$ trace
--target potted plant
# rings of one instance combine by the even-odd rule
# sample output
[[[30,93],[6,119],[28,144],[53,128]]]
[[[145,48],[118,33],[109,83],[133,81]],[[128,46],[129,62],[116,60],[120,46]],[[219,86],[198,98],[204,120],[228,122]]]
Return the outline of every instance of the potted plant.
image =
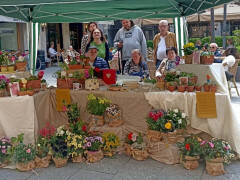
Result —
[[[187,73],[188,79],[188,81],[194,83],[192,84],[197,84],[198,78],[199,77],[192,73]]]
[[[85,82],[85,89],[90,90],[94,90],[99,89],[99,84],[100,84],[98,79],[96,78],[94,78],[94,70],[95,69],[92,68],[88,69],[88,73],[87,74],[85,70],[85,76],[86,74],[90,77],[86,79]]]
[[[71,61],[70,61],[68,66],[70,70],[74,70],[81,69],[84,67],[80,64],[78,64],[78,62],[74,59]]]
[[[27,95],[32,96],[34,95],[34,90],[30,87],[31,88],[27,89]]]
[[[71,132],[77,135],[79,135],[86,136],[87,134],[87,129],[88,129],[86,125],[85,125],[83,121],[78,121],[74,123],[70,123],[70,126],[69,127]]]
[[[197,91],[201,92],[202,88],[202,86],[198,84],[195,86],[196,91]]]
[[[176,87],[176,83],[174,82],[170,82],[168,85],[167,89],[171,92],[175,91]]]
[[[27,95],[27,89],[25,88],[20,88],[20,91],[18,92],[18,96],[23,96]]]
[[[0,168],[7,166],[9,164],[11,157],[11,152],[10,154],[9,149],[11,149],[12,145],[10,139],[6,138],[7,137],[2,137],[0,140]]]
[[[51,137],[55,134],[56,128],[55,130],[54,126],[50,125],[50,123],[46,123],[45,127],[40,130],[40,135],[37,140],[36,145],[36,155],[35,162],[36,168],[44,168],[48,167],[51,159],[50,150],[50,141]]]
[[[8,72],[14,72],[15,70],[15,56],[12,56],[9,61],[9,58],[8,60],[8,64],[7,68]]]
[[[93,163],[100,161],[103,157],[103,153],[101,149],[103,145],[103,141],[102,137],[98,136],[88,136],[90,137],[86,137],[84,141],[85,142],[84,147],[86,149],[87,159],[88,162]]]
[[[68,78],[68,82],[70,90],[71,89],[73,89],[73,83],[78,83],[82,85],[83,87],[85,83],[85,81],[84,74],[77,71],[76,70],[73,74],[73,77],[72,78]]]
[[[178,78],[177,83],[178,85],[177,86],[178,92],[183,92],[181,93],[185,92],[186,87],[184,83],[181,83],[181,82]]]
[[[138,135],[132,132],[127,135],[127,137],[125,146],[125,150],[126,154],[130,155],[136,160],[141,161],[147,159],[148,155],[147,148],[146,149],[146,144],[144,143],[142,135],[139,133]]]
[[[150,111],[148,116],[146,120],[147,124],[148,124],[147,137],[150,142],[158,142],[162,140],[163,136],[161,132],[161,126],[160,124],[164,115],[165,112],[162,110],[153,110],[155,111]]]
[[[41,80],[36,76],[29,76],[31,77],[27,78],[27,83],[26,88],[29,89],[29,88],[36,89],[40,89],[41,87]]]
[[[9,79],[3,75],[0,75],[0,97],[4,97],[5,96],[7,84],[9,83]]]
[[[199,162],[198,162],[200,158],[201,153],[200,142],[202,141],[199,137],[195,136],[189,136],[191,137],[186,137],[184,140],[184,142],[177,143],[177,145],[181,153],[181,161],[183,165],[186,169],[191,170],[198,168],[199,164]]]
[[[121,113],[122,115],[120,107],[116,104],[110,104],[110,106],[106,108],[105,115],[105,120],[108,124],[109,127],[116,127],[120,126],[125,122],[122,119]]]
[[[77,103],[71,103],[73,104],[69,104],[65,107],[67,107],[66,110],[68,118],[68,122],[72,124],[78,123],[76,122],[79,120],[80,116],[80,111]]]
[[[74,163],[79,163],[84,161],[83,152],[84,154],[84,142],[85,136],[79,135],[72,133],[68,133],[67,138],[67,144],[69,151],[69,155]]]
[[[18,60],[16,60],[15,66],[17,71],[26,71],[27,62],[24,57],[25,56],[20,56],[19,55]]]
[[[205,92],[209,92],[210,90],[210,86],[211,88],[210,84],[211,80],[211,76],[207,74],[206,76],[207,80],[207,82],[203,85],[204,89]]]
[[[69,150],[67,144],[67,135],[69,132],[63,127],[65,126],[60,126],[57,130],[54,136],[52,136],[50,141],[51,145],[51,150],[52,158],[54,162],[56,167],[59,168],[63,167],[67,164],[68,158],[68,154]]]
[[[1,72],[7,72],[8,70],[7,71],[8,60],[9,62],[8,57],[8,53],[4,51],[0,51],[0,58]]]
[[[41,89],[46,90],[47,88],[47,84],[45,79],[41,79]]]
[[[185,64],[192,64],[193,58],[193,53],[195,49],[195,48],[194,44],[190,42],[190,43],[185,44],[184,47],[184,53],[185,57],[184,55],[185,60]]]
[[[93,123],[94,123],[98,126],[103,126],[104,124],[104,113],[106,109],[106,108],[110,106],[110,101],[105,98],[97,97],[93,94],[92,93],[88,95],[87,111],[91,114],[91,118]]]
[[[206,170],[208,174],[215,176],[221,175],[225,173],[223,163],[225,163],[229,164],[231,161],[235,156],[232,150],[230,145],[225,141],[220,139],[214,138],[209,141],[202,141],[202,143],[200,144],[202,148],[203,155],[206,161]]]
[[[104,142],[103,147],[104,155],[107,156],[112,157],[116,152],[117,147],[121,146],[120,145],[120,141],[119,138],[116,134],[108,132],[107,132],[102,135],[103,141]]]
[[[187,91],[189,92],[193,92],[195,87],[193,83],[190,81],[188,83]]]
[[[201,53],[200,60],[200,64],[204,64],[209,65],[213,63],[214,61],[214,54],[211,52],[208,51],[206,52]]]
[[[54,74],[58,77],[56,77],[57,79],[57,88],[64,89],[68,89],[68,81],[66,80],[66,76],[66,72],[65,71],[58,71]],[[65,73],[63,73],[61,72],[65,72]],[[63,74],[64,74],[65,74],[64,76]]]

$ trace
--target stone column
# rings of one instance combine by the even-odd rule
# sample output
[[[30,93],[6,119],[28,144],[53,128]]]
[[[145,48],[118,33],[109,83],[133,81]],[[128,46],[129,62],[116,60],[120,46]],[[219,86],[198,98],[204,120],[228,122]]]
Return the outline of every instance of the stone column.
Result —
[[[63,49],[66,49],[64,50],[68,49],[68,48],[70,45],[70,36],[69,27],[69,23],[62,23],[62,29],[63,43]]]

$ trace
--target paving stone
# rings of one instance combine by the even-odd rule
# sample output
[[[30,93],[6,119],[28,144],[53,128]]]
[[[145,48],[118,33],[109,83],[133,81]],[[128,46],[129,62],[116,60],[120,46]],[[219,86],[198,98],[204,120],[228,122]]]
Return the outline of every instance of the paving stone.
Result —
[[[68,179],[69,180],[112,180],[114,175],[105,173],[96,172],[84,170],[80,169],[75,175]]]
[[[16,170],[4,169],[0,169],[0,180],[22,180],[26,179],[34,174],[32,173],[34,172],[29,171],[31,172],[20,172]]]

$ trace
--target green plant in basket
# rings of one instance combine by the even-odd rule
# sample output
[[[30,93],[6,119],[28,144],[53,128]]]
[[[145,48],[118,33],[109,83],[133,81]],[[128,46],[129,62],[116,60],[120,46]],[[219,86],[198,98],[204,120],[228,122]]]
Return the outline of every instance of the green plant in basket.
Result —
[[[189,136],[191,137],[186,137],[184,140],[184,142],[178,142],[177,145],[180,151],[183,156],[189,156],[193,157],[196,156],[200,156],[202,152],[201,150],[200,143],[202,142],[201,138],[200,138],[196,136]]]
[[[188,81],[188,86],[194,86],[194,83],[190,81]]]
[[[164,117],[164,113],[166,113],[162,110],[159,110],[155,111],[150,111],[148,116],[146,120],[146,121],[148,125],[148,129],[151,130],[159,131],[161,130],[161,126],[162,118]]]
[[[82,79],[84,79],[84,74],[77,71],[76,70],[73,74],[73,78],[75,78],[79,80]]]
[[[87,111],[91,114],[94,115],[102,116],[104,113],[106,109],[106,108],[110,106],[111,101],[105,98],[98,97],[91,93],[91,94],[88,95]]]
[[[10,161],[11,157],[11,149],[12,145],[10,139],[6,138],[7,137],[2,137],[0,140],[0,165],[6,163]]]
[[[87,135],[87,127],[84,123],[84,122],[80,120],[80,121],[75,122],[77,123],[70,123],[70,131],[75,134],[80,135]]]
[[[84,142],[85,136],[75,134],[71,133],[68,133],[67,138],[67,144],[69,151],[69,156],[73,158],[83,154],[84,150]]]
[[[182,112],[178,109],[173,109],[175,110],[170,110],[165,114],[164,118],[166,121],[170,121],[173,126],[171,129],[171,130],[178,129],[185,129],[187,125],[187,121],[186,114]],[[170,127],[170,125],[166,126],[167,125],[164,125],[165,129],[169,129],[165,127]]]
[[[68,63],[70,64],[68,65],[77,65],[78,64],[76,60],[74,59]]]
[[[145,148],[146,146],[146,145],[143,140],[143,138],[141,134],[142,133],[137,134],[132,132],[128,134],[126,139],[126,143],[130,145],[135,149],[140,149],[140,150]]]
[[[103,146],[103,150],[107,152],[113,151],[112,150],[117,148],[120,144],[120,142],[119,138],[116,134],[108,132],[107,132],[103,134],[102,137],[104,142]]]
[[[194,52],[195,48],[195,47],[193,43],[188,43],[184,45],[184,54],[186,55],[190,55]]]
[[[85,145],[84,143],[84,148],[89,151],[99,151],[102,147],[104,142],[103,141],[102,137],[98,136],[89,136],[91,137],[87,137],[84,139]]]
[[[36,152],[34,146],[31,144],[26,145],[22,143],[20,143],[15,147],[14,151],[13,158],[16,163],[27,163],[34,160],[36,156]]]
[[[209,160],[219,158],[223,158],[225,164],[226,162],[228,165],[235,156],[231,147],[228,142],[225,141],[221,139],[214,138],[209,141],[202,141],[200,145],[202,150],[203,155],[206,160]]]

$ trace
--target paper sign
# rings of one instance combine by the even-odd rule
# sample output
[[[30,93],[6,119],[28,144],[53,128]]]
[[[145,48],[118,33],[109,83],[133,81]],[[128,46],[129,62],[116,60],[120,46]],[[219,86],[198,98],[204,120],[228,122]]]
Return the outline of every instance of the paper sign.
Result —
[[[67,105],[71,103],[70,92],[70,90],[68,89],[56,89],[56,105],[57,111],[64,111],[64,101],[66,106]]]
[[[217,118],[216,104],[215,93],[213,92],[196,92],[196,96],[197,104],[196,102],[197,116],[200,118]]]

